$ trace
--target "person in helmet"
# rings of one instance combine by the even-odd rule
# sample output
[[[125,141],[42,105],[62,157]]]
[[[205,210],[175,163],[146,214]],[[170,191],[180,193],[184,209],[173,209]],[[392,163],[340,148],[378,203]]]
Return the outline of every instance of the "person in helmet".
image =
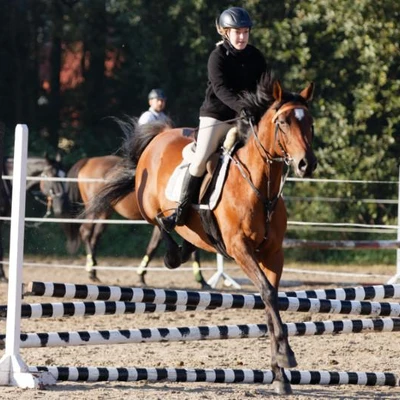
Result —
[[[139,126],[140,125],[157,121],[168,122],[168,117],[163,111],[165,107],[166,103],[166,97],[164,91],[161,89],[152,89],[148,95],[148,100],[150,108],[141,115],[138,121]]]
[[[198,193],[208,158],[216,151],[218,145],[231,126],[232,120],[239,116],[242,111],[240,95],[243,91],[255,91],[258,82],[267,68],[265,58],[257,48],[249,44],[250,31],[253,25],[252,21],[247,11],[240,7],[232,7],[222,12],[216,23],[217,30],[222,39],[211,53],[208,60],[208,79],[204,102],[200,109],[200,121],[195,154],[183,182],[182,193],[177,210],[171,216],[158,219],[161,227],[167,231],[171,231],[177,225],[184,225],[193,200]]]

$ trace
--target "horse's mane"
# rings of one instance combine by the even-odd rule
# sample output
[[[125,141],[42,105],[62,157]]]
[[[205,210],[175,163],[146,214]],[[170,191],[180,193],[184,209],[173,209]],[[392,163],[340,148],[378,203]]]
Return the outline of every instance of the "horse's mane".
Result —
[[[266,72],[261,77],[255,92],[243,92],[241,95],[241,107],[247,110],[254,118],[254,123],[257,125],[267,110],[274,104],[275,100],[273,96],[273,90],[274,82],[278,81],[271,72]],[[305,101],[299,94],[287,91],[283,91],[281,101],[276,104],[275,108],[278,109],[285,103],[292,101],[296,101],[305,104]],[[245,144],[251,133],[250,127],[247,121],[239,120],[238,125],[240,140]]]

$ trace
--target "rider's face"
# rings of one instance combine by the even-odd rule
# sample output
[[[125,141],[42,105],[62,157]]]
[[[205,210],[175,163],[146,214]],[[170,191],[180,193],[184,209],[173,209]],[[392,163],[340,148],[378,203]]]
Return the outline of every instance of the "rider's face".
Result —
[[[152,109],[158,112],[159,112],[163,111],[165,107],[166,101],[165,99],[156,98],[152,98],[154,99],[149,100],[149,104]]]
[[[237,29],[231,28],[228,32],[228,36],[231,43],[234,48],[238,50],[243,50],[247,46],[249,39],[250,28],[241,28]]]

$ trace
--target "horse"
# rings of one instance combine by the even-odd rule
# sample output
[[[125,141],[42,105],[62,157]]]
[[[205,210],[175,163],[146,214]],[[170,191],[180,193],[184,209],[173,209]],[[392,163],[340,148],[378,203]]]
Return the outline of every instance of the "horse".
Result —
[[[27,157],[27,177],[36,177],[41,175],[45,171],[51,171],[52,175],[56,176],[65,175],[59,156],[53,159],[46,155],[43,157]],[[0,217],[10,217],[11,213],[12,193],[12,180],[0,179]],[[4,271],[3,264],[3,253],[4,255],[2,231],[3,220],[0,220],[0,281],[7,281]],[[2,174],[12,176],[14,165],[13,159],[9,157],[5,157],[2,161]],[[39,181],[32,181],[28,180],[26,184],[26,192],[33,193],[38,191]]]
[[[41,190],[47,197],[52,204],[53,210],[56,216],[67,218],[75,217],[80,214],[90,199],[96,196],[109,179],[117,172],[123,159],[115,155],[97,157],[79,159],[69,170],[66,177],[78,179],[78,182],[74,181],[67,182],[66,189],[62,195],[63,186],[60,182],[43,180],[40,184]],[[106,227],[105,224],[88,222],[83,224],[73,223],[62,223],[67,239],[67,248],[70,254],[76,253],[82,240],[86,251],[86,269],[89,273],[89,279],[93,281],[99,281],[96,271],[93,267],[97,266],[97,245]],[[114,211],[125,218],[131,220],[143,220],[138,208],[133,185],[130,192],[116,204],[97,214],[85,214],[85,219],[108,219]],[[146,252],[137,270],[141,284],[146,285],[145,277],[147,268],[154,256],[161,242],[161,232],[158,227],[154,227]],[[196,250],[193,254],[193,271],[195,279],[204,289],[209,287],[200,270],[200,252]],[[48,178],[53,176],[49,173]]]
[[[284,263],[283,243],[287,222],[287,216],[282,191],[289,168],[293,167],[295,174],[300,177],[311,177],[318,163],[312,147],[313,133],[313,120],[309,107],[314,91],[314,83],[310,83],[300,93],[284,90],[280,82],[269,74],[265,74],[258,84],[255,92],[242,94],[239,105],[253,117],[237,117],[238,145],[230,155],[230,160],[221,196],[213,209],[208,210],[203,207],[192,207],[186,225],[176,226],[175,230],[186,242],[210,252],[216,252],[217,247],[225,249],[225,255],[235,261],[247,275],[259,291],[265,305],[265,311],[271,346],[271,365],[274,376],[274,388],[280,394],[291,394],[291,386],[283,370],[297,365],[295,354],[291,348],[279,313],[277,293]],[[157,225],[157,218],[176,207],[176,203],[167,198],[166,187],[173,172],[182,161],[182,150],[194,140],[182,134],[183,129],[155,126],[151,133],[132,123],[130,133],[123,145],[124,157],[136,171],[135,178],[135,189],[139,208],[144,218],[150,223]],[[173,268],[178,267],[186,256],[184,246],[180,248],[170,234],[163,230],[163,237],[167,240],[166,265]],[[119,187],[112,185],[112,195],[117,198],[123,194],[125,184],[133,182],[126,169],[119,174]],[[96,197],[93,201],[92,208],[102,207],[103,197]]]

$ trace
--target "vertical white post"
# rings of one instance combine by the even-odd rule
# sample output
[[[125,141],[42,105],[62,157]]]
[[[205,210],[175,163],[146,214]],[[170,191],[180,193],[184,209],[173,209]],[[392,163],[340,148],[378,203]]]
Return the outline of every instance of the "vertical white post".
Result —
[[[399,169],[398,188],[398,215],[397,226],[398,224],[397,233],[397,241],[400,241],[400,166],[399,164]],[[396,252],[397,256],[396,271],[396,280],[398,280],[400,276],[400,249],[397,249]]]
[[[218,253],[216,257],[217,261],[217,270],[215,273],[207,282],[212,288],[216,288],[217,284],[220,279],[224,279],[224,284],[227,286],[232,286],[237,289],[241,289],[241,287],[238,282],[237,282],[227,274],[224,271],[224,260],[222,255]]]
[[[18,386],[24,388],[33,388],[55,383],[54,377],[47,375],[43,380],[41,375],[29,373],[27,365],[23,361],[20,355],[20,333],[22,293],[22,276],[24,241],[24,224],[25,212],[26,190],[27,151],[28,145],[28,129],[26,125],[18,124],[15,130],[14,166],[12,198],[9,262],[9,275],[5,353],[0,362],[0,385],[9,385]]]
[[[396,272],[394,276],[390,278],[387,282],[389,284],[395,284],[400,278],[400,249],[396,249]],[[397,241],[400,241],[400,165],[399,167],[398,188],[398,206],[397,227],[398,225],[397,232]]]

